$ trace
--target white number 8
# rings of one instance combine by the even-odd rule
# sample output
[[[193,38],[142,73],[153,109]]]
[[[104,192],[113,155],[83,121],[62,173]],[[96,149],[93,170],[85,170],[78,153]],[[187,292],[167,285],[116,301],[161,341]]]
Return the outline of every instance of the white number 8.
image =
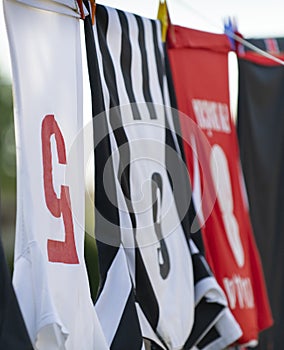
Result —
[[[212,176],[221,212],[228,240],[236,262],[240,268],[243,266],[245,261],[244,252],[239,232],[239,226],[233,212],[234,206],[232,193],[232,189],[229,170],[228,166],[228,162],[225,154],[222,148],[218,145],[214,145],[212,148],[210,163]]]

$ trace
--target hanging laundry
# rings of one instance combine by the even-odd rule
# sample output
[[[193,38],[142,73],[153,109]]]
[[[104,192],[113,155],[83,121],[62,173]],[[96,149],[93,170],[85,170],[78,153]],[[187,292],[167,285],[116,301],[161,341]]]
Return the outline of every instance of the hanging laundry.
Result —
[[[187,163],[191,178],[194,201],[198,216],[198,220],[201,224],[206,256],[209,264],[218,282],[226,293],[229,305],[243,332],[242,336],[239,340],[239,344],[249,344],[253,346],[257,345],[259,332],[272,324],[270,310],[263,278],[261,264],[255,244],[249,216],[246,195],[239,158],[239,153],[236,134],[229,107],[228,62],[229,42],[225,35],[213,34],[177,26],[171,26],[168,31],[168,38],[167,43],[177,100]]]
[[[283,111],[284,67],[278,63],[245,47],[245,52],[238,56],[239,80],[238,114],[237,119],[240,153],[248,194],[251,218],[256,240],[260,253],[274,320],[274,326],[269,330],[263,333],[260,338],[259,349],[282,349],[284,339],[283,330],[284,314],[282,306],[283,302],[282,295],[284,291],[284,274],[283,269],[282,238],[281,233],[284,226],[283,214],[284,204],[284,193],[282,184],[284,172],[283,166],[284,162],[283,141],[284,129]],[[257,39],[245,39],[251,44],[283,60],[284,60],[284,38],[262,38]]]
[[[30,337],[35,348],[41,350],[64,349],[68,350],[89,349],[107,349],[90,295],[89,287],[83,252],[84,236],[84,184],[83,139],[78,135],[83,126],[82,113],[82,92],[81,53],[79,23],[79,14],[66,5],[67,1],[41,2],[44,8],[29,6],[33,1],[16,1],[4,0],[4,9],[11,54],[14,92],[16,145],[17,153],[17,221],[13,283]]]
[[[1,278],[0,285],[0,348],[2,349],[19,350],[17,349],[28,350],[32,350],[33,348],[30,340],[28,334],[18,303],[12,284],[5,257],[2,245],[2,241],[0,239],[0,274]],[[0,229],[1,232],[1,226]]]
[[[194,282],[195,308],[195,317],[193,329],[191,335],[186,344],[185,349],[191,349],[194,343],[196,350],[201,349],[224,349],[229,345],[235,343],[243,333],[228,307],[226,296],[217,282],[204,256],[204,245],[199,222],[196,222],[197,215],[192,200],[188,215],[185,216],[183,223],[185,230],[191,238],[189,241],[191,249],[193,262]],[[185,164],[185,157],[183,145],[183,140],[179,120],[179,112],[177,109],[177,103],[168,56],[165,46],[165,52],[167,77],[169,92],[169,104],[172,108],[174,127],[177,133],[177,138],[179,139],[181,156]],[[177,203],[179,203],[184,196],[184,191],[185,185],[181,186],[179,182],[178,188],[183,192],[179,195]],[[190,182],[188,175],[186,181]],[[195,336],[199,337],[198,342]],[[190,232],[195,232],[191,236]]]
[[[140,349],[139,334],[150,340],[156,349],[204,349],[216,349],[205,336],[210,330],[219,331],[213,327],[219,318],[228,311],[225,297],[203,262],[198,250],[191,241],[188,228],[194,211],[186,168],[184,164],[180,140],[176,133],[179,121],[172,114],[166,72],[164,52],[162,44],[160,22],[97,4],[95,24],[92,28],[90,18],[85,20],[86,45],[92,97],[95,152],[95,228],[100,264],[101,286],[96,303],[97,314],[107,336],[108,344],[112,350],[124,348]],[[230,313],[228,319],[231,332],[220,344],[228,345],[240,336],[241,331]],[[212,336],[211,341],[216,341],[218,337]],[[120,294],[114,296],[116,289]]]

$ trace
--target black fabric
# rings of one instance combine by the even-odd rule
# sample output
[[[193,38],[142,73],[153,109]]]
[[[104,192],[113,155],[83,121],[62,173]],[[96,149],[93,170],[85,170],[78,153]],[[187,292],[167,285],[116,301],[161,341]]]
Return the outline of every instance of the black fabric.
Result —
[[[194,254],[192,255],[194,274],[194,283],[195,285],[199,282],[211,275],[212,275],[212,273],[209,269],[208,265],[207,264],[204,260],[204,257],[201,255],[203,254],[197,253],[199,254]]]
[[[143,83],[143,91],[145,102],[150,102],[147,106],[150,116],[151,119],[157,119],[155,108],[153,108],[153,99],[151,95],[150,87],[149,82],[148,61],[146,50],[145,39],[145,34],[141,16],[135,16],[139,30],[138,39],[141,54],[141,58],[144,63],[142,67]]]
[[[139,304],[152,328],[155,330],[157,326],[159,317],[159,306],[156,297],[145,266],[139,249],[136,249],[136,300]]]
[[[274,326],[261,334],[258,349],[267,350],[277,350],[283,348],[284,338],[283,328],[284,324],[284,304],[283,300],[284,290],[284,256],[283,252],[284,238],[283,234],[284,228],[284,188],[283,184],[284,172],[284,66],[271,67],[258,65],[244,59],[239,58],[239,89],[238,112],[238,133],[241,159],[248,195],[252,225],[263,265],[264,273],[274,321]]]
[[[206,338],[199,342],[198,346],[198,349],[202,349],[207,347],[211,342],[213,342],[220,337],[220,335],[216,328],[212,328],[207,334]],[[237,347],[236,350],[240,348],[238,347]]]
[[[246,42],[247,41],[258,48],[265,51],[274,51],[270,49],[275,45],[278,50],[275,51],[284,52],[284,39],[283,37],[279,37],[277,38],[246,38]],[[274,42],[274,44],[271,48],[268,41],[273,40]],[[245,51],[251,51],[251,48],[244,46]]]
[[[184,347],[184,350],[190,350],[198,341],[200,334],[203,334],[206,330],[211,328],[212,319],[214,320],[213,314],[216,318],[224,308],[222,305],[215,303],[207,303],[206,298],[202,298],[198,305],[196,306],[195,311],[195,316],[194,323],[190,338],[189,338]],[[214,326],[211,330],[210,336],[211,337],[207,338],[207,332],[205,337],[202,340],[203,344],[209,344],[220,337],[220,334],[216,330]],[[213,333],[217,337],[212,338]],[[209,313],[211,317],[208,317]]]
[[[104,289],[108,274],[113,265],[120,248],[121,242],[119,215],[117,209],[117,202],[113,166],[111,161],[108,168],[106,165],[111,154],[111,148],[106,115],[101,113],[107,110],[104,101],[96,50],[94,43],[94,35],[90,17],[89,16],[84,20],[87,56],[92,102],[94,141],[95,167],[95,219],[96,221],[95,230],[99,261],[100,283],[98,297],[99,298]],[[139,350],[142,348],[142,335],[135,306],[134,291],[132,288],[129,295],[128,300],[124,307],[122,315],[110,345],[110,350],[117,350],[128,348]],[[118,101],[117,91],[112,88],[110,105],[107,108],[117,105]],[[105,71],[106,80],[114,78],[111,71]],[[106,192],[106,187],[113,195],[111,202]],[[103,40],[103,36],[99,35],[101,48],[105,47]],[[97,15],[104,11],[103,7],[97,6]],[[116,87],[115,80],[112,85],[109,81],[109,85]],[[105,51],[106,59],[110,59],[107,55]],[[103,17],[107,20],[107,15]],[[84,5],[88,6],[87,1]],[[119,132],[120,128],[115,130]]]
[[[100,138],[100,135],[108,135],[107,127],[105,118],[103,118],[101,113],[105,110],[102,92],[101,82],[99,78],[99,69],[96,54],[96,48],[94,44],[94,40],[92,24],[89,16],[84,22],[85,28],[86,48],[88,53],[87,58],[89,69],[89,76],[91,88],[93,120],[94,138],[94,146],[95,158],[102,166],[96,168],[95,195],[96,209],[95,207],[96,227],[96,237],[98,250],[100,273],[100,284],[99,293],[102,291],[108,270],[117,252],[120,241],[119,218],[116,208],[114,208],[115,204],[110,201],[105,191],[104,181],[107,181],[108,186],[115,194],[115,183],[112,174],[104,174],[104,166],[108,160],[108,155],[111,153],[110,148],[110,143],[108,137]],[[108,237],[104,237],[107,233]]]
[[[28,335],[27,331],[16,297],[11,281],[11,277],[8,269],[2,244],[1,235],[1,225],[0,227],[0,349],[7,350],[32,350],[33,348]]]
[[[136,316],[136,312],[134,300],[134,295],[132,291],[125,307],[125,312],[124,312],[115,336],[112,343],[112,349],[141,349],[141,338],[136,336],[140,333],[140,326],[138,320]],[[130,330],[131,325],[131,332]]]
[[[136,100],[134,95],[133,86],[131,78],[131,61],[132,57],[131,50],[131,44],[129,38],[129,26],[126,17],[125,13],[121,11],[118,11],[118,15],[120,20],[121,25],[124,29],[122,32],[122,49],[121,62],[122,72],[125,82],[126,89],[129,97],[129,101],[130,101],[133,114],[133,118],[136,120],[140,120],[141,118],[139,111],[136,104]]]

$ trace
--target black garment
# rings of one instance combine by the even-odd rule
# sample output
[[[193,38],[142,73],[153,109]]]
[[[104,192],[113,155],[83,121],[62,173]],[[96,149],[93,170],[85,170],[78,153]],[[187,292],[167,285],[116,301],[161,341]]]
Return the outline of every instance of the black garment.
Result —
[[[283,348],[284,336],[283,330],[284,320],[284,304],[283,300],[284,286],[284,259],[283,250],[284,238],[283,234],[284,226],[284,189],[283,185],[284,171],[284,67],[279,65],[256,64],[245,58],[239,58],[239,90],[238,113],[238,132],[241,160],[249,199],[251,219],[257,244],[261,258],[274,321],[274,326],[261,334],[258,349],[265,350],[277,350]]]
[[[0,349],[7,350],[32,350],[33,348],[28,335],[16,297],[11,281],[11,278],[8,269],[2,245],[2,241],[0,239]]]

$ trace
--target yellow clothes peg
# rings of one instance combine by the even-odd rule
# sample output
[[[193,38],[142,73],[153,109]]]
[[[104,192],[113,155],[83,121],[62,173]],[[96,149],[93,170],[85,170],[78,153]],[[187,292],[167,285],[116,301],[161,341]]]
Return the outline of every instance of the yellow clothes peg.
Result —
[[[162,1],[163,0],[160,0],[158,11],[157,20],[158,18],[161,22],[162,30],[162,41],[165,42],[166,40],[167,31],[169,23],[168,9],[167,8],[166,0]]]
[[[92,25],[94,25],[95,19],[96,5],[96,1],[94,0],[90,0],[91,6],[91,11],[92,21]]]

